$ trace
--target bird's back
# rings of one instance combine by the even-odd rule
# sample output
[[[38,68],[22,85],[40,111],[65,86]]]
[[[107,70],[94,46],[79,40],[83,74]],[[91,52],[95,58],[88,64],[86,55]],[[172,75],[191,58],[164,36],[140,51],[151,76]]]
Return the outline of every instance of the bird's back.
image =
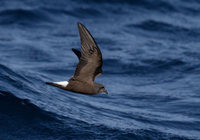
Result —
[[[95,88],[94,84],[89,84],[86,82],[77,80],[73,78],[72,77],[69,81],[69,83],[65,89],[65,90],[69,90],[69,91],[81,93],[86,94],[96,94],[98,93],[96,89]]]

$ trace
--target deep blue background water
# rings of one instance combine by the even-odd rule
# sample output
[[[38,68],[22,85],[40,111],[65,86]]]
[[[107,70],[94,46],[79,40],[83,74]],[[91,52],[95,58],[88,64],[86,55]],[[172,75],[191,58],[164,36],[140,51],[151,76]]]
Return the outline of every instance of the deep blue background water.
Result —
[[[110,139],[151,139],[200,139],[200,2],[196,0],[120,0],[97,0],[77,1],[67,0],[0,0],[0,9],[0,139],[4,140],[31,139]],[[97,82],[104,83],[110,95],[101,94],[93,96],[87,96],[73,93],[46,85],[45,81],[62,81],[67,80],[72,76],[78,60],[76,56],[72,53],[71,48],[81,48],[77,26],[78,21],[84,24],[95,38],[102,52],[104,61],[103,68],[104,73],[96,79]]]

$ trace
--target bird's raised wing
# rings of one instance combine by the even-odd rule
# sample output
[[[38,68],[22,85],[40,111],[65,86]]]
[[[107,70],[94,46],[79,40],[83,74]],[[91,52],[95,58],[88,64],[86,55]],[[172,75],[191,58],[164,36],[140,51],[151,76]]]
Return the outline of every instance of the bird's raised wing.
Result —
[[[96,43],[94,39],[87,29],[80,23],[78,23],[78,27],[80,36],[81,44],[81,56],[78,64],[77,65],[73,78],[74,78],[81,81],[86,82],[90,84],[93,84],[95,77],[101,74],[102,72],[102,56],[101,52]]]

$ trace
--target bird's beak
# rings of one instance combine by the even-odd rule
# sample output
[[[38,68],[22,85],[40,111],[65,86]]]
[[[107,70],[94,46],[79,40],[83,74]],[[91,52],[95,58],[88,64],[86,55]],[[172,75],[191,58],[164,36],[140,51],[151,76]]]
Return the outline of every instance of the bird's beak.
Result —
[[[107,90],[103,91],[107,94],[108,94]]]

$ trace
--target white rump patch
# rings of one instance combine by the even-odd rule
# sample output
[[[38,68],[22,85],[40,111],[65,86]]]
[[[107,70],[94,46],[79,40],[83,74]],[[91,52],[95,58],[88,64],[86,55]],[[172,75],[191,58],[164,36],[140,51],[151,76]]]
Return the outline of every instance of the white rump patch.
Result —
[[[58,82],[53,82],[56,84],[66,87],[68,85],[68,81],[62,81]]]

